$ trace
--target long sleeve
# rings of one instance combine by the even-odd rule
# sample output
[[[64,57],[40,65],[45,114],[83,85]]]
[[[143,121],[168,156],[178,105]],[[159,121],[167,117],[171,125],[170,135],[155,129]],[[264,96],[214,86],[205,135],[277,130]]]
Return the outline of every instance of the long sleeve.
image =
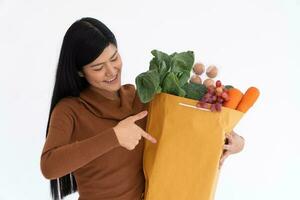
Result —
[[[55,107],[52,112],[50,120],[48,134],[41,156],[40,165],[43,176],[48,179],[53,179],[61,177],[78,169],[100,156],[120,145],[114,131],[113,127],[107,129],[94,136],[84,140],[71,143],[71,141],[75,120],[72,110],[66,102],[59,102]]]
[[[148,119],[148,115],[143,118],[137,121],[136,124],[137,124],[145,131],[146,131],[146,127]],[[143,112],[141,111],[147,110],[149,113],[149,105],[151,104],[147,103],[141,103],[142,105],[142,107],[140,111],[138,112]]]
[[[144,105],[144,110],[145,110],[149,111],[150,103],[150,102],[146,103]]]

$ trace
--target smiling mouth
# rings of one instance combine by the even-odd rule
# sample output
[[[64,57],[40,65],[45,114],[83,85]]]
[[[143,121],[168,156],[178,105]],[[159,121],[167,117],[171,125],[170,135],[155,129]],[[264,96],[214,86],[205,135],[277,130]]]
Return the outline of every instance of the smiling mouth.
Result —
[[[118,77],[118,73],[116,76],[109,80],[103,82],[109,83],[111,83],[114,82]]]

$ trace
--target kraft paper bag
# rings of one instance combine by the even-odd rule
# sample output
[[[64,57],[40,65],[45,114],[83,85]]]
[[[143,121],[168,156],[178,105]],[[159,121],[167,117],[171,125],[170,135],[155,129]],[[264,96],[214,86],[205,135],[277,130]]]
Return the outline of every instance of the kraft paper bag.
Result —
[[[214,112],[196,107],[197,100],[190,99],[165,93],[159,93],[149,104],[146,131],[152,135],[157,139],[157,143],[154,144],[146,140],[144,151],[143,168],[146,181],[144,200],[213,200],[219,173],[218,167],[220,158],[222,154],[225,137],[225,133],[229,133],[242,117],[244,113],[239,111],[223,107],[221,112]]]

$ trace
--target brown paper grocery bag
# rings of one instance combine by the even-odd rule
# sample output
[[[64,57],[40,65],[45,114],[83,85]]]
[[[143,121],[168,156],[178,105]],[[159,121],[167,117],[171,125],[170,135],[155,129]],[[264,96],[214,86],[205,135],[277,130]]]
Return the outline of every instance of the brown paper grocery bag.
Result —
[[[145,190],[145,200],[213,200],[219,173],[218,166],[221,155],[225,137],[225,133],[229,133],[242,117],[243,113],[236,110],[223,107],[221,112],[213,112],[195,107],[197,101],[165,93],[160,93],[149,103],[148,116],[146,131],[154,136],[158,141],[155,145],[146,140],[144,152],[144,157],[143,164],[146,181]]]

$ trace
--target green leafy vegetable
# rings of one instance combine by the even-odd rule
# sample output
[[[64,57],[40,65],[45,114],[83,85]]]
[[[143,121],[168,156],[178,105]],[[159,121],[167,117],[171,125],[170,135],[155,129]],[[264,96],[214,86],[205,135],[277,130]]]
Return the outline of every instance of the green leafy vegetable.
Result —
[[[202,99],[202,97],[206,94],[207,90],[206,86],[202,84],[198,84],[190,82],[191,83],[186,83],[183,87],[184,91],[185,89],[186,95],[185,97],[188,98],[197,100]]]
[[[161,92],[161,88],[159,83],[159,75],[157,71],[158,70],[149,70],[149,71],[142,73],[136,78],[137,91],[141,100],[141,101],[145,103],[150,101],[154,96],[156,93],[160,93]]]
[[[225,85],[225,88],[228,89],[235,88],[231,85]]]
[[[169,55],[160,51],[156,50],[152,50],[151,53],[154,56],[152,60],[150,61],[150,65],[149,70],[157,70],[159,74],[160,80],[160,84],[169,70],[171,65],[171,59]]]
[[[162,92],[163,92],[175,95],[184,97],[186,93],[185,92],[179,85],[179,81],[175,74],[172,72],[168,72],[168,73],[162,84]]]
[[[194,55],[193,51],[189,51],[178,53],[176,52],[170,55],[160,51],[156,50],[152,50],[151,53],[154,56],[150,62],[149,71],[142,73],[136,77],[135,81],[137,86],[137,91],[140,98],[143,103],[146,103],[152,100],[155,95],[161,92],[165,92],[171,94],[184,97],[186,96],[188,91],[189,96],[196,96],[190,94],[194,93],[191,90],[199,88],[189,86],[189,89],[184,89],[184,87],[187,83],[190,77],[191,70],[193,66],[194,62]]]

